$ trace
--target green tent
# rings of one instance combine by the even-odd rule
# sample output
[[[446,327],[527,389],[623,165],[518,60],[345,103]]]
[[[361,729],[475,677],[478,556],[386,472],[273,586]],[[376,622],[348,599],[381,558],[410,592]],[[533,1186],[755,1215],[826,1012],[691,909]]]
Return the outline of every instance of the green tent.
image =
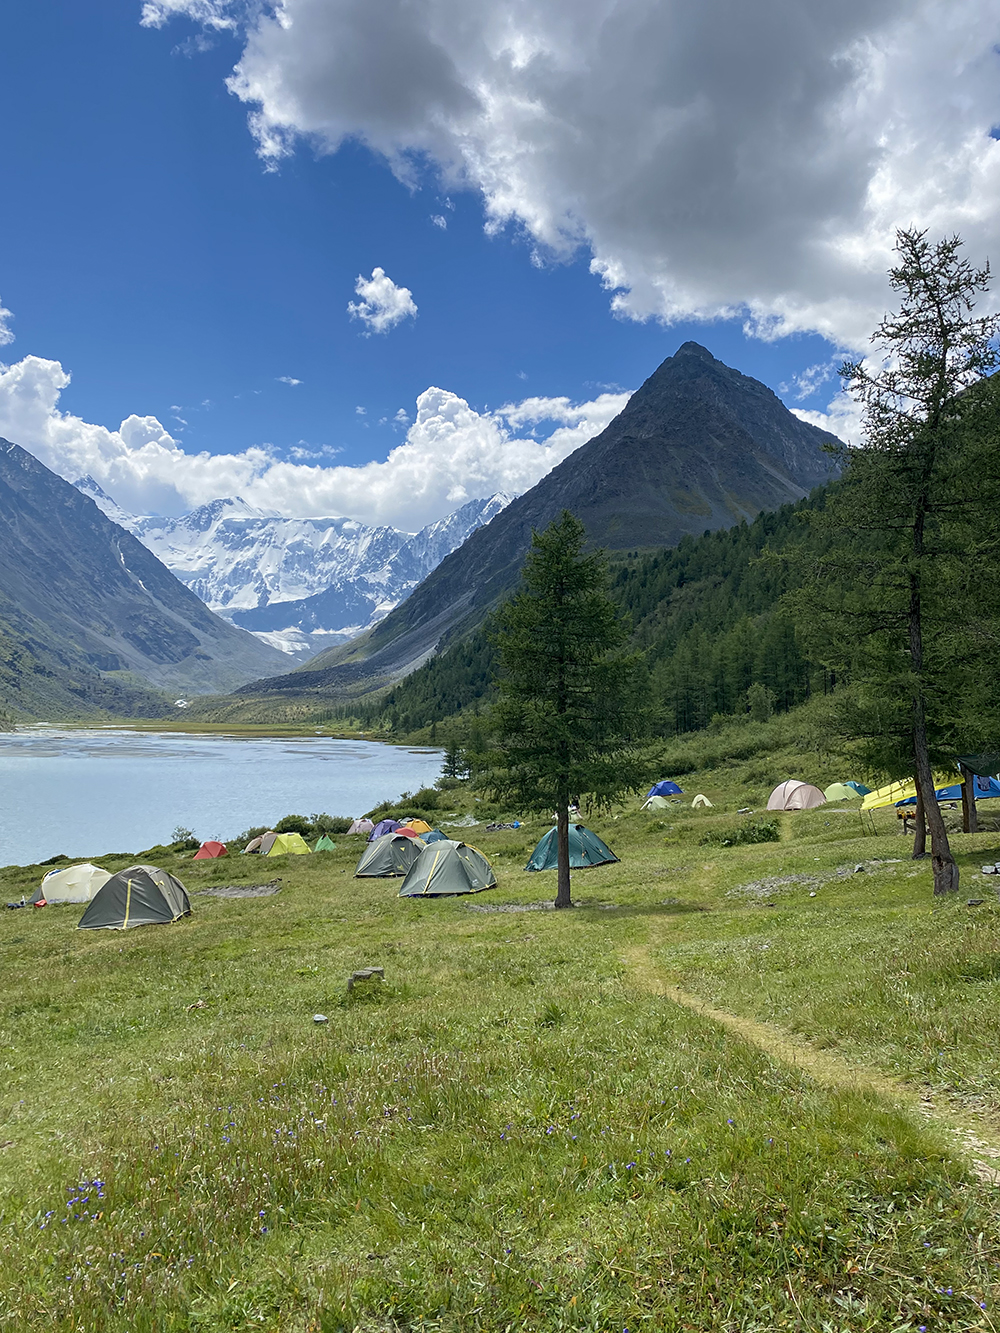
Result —
[[[845,800],[860,800],[860,793],[845,784],[840,782],[835,782],[823,792],[827,802],[835,802]]]
[[[277,833],[265,854],[270,857],[288,854],[310,854],[310,849],[302,835],[296,832]]]
[[[418,858],[425,845],[422,839],[390,832],[367,844],[355,870],[355,877],[382,877],[405,876]]]
[[[169,924],[191,913],[189,898],[182,882],[153,866],[137,865],[124,870],[111,877],[92,898],[77,927],[82,929],[97,928],[123,929],[150,924]]]
[[[495,887],[497,882],[492,866],[482,852],[464,843],[444,838],[426,846],[408,872],[401,886],[399,896],[420,896],[429,897],[452,896],[476,892]]]
[[[316,852],[327,851],[332,851],[336,849],[336,844],[326,835],[322,835],[318,840],[313,850]]]
[[[583,825],[571,824],[569,830],[570,868],[585,868],[618,861],[619,859],[597,835]],[[526,867],[527,872],[557,868],[557,830],[554,826],[537,844]]]

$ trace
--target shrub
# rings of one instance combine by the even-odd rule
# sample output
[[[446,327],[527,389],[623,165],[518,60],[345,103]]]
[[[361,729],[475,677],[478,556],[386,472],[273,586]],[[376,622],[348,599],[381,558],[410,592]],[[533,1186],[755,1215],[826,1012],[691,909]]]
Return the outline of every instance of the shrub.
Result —
[[[777,822],[772,820],[752,820],[748,819],[735,826],[714,828],[706,832],[700,840],[700,845],[718,846],[722,847],[764,843],[781,841]]]
[[[344,834],[348,831],[353,821],[349,818],[332,816],[325,813],[313,813],[310,817],[312,828],[312,834],[316,836]]]
[[[245,830],[228,841],[233,845],[245,845],[255,838],[259,837],[271,830],[266,826],[255,826]]]
[[[419,790],[405,801],[411,808],[423,810],[435,810],[439,808],[439,794],[434,788],[426,787]]]
[[[312,831],[312,825],[309,819],[302,815],[290,814],[283,817],[273,826],[276,833],[298,833],[305,838],[311,837]]]

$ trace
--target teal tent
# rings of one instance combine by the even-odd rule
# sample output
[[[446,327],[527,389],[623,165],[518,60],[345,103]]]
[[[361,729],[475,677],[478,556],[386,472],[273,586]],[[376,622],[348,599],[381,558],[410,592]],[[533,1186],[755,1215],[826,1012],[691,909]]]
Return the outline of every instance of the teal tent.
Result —
[[[496,887],[496,878],[489,860],[476,849],[464,843],[443,838],[426,846],[409,870],[401,886],[399,896],[414,897],[437,897],[462,895]]]
[[[620,860],[597,835],[583,825],[571,824],[569,830],[570,868],[583,868],[616,862]],[[557,830],[554,826],[537,844],[526,867],[528,871],[555,869],[557,865]]]
[[[448,840],[446,835],[439,829],[435,829],[428,833],[421,835],[422,841],[427,844],[444,840]]]

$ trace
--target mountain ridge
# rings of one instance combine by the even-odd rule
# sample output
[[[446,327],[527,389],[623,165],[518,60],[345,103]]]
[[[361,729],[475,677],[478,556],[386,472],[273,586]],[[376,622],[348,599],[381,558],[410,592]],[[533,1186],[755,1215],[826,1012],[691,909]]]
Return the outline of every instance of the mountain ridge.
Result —
[[[400,679],[480,621],[516,584],[533,529],[543,528],[566,507],[584,521],[590,542],[616,551],[673,545],[684,536],[733,525],[802,498],[837,473],[827,448],[841,444],[836,437],[796,418],[768,387],[717,360],[706,348],[689,340],[653,372],[604,431],[589,440],[448,557],[399,607],[372,629],[341,648],[332,648],[296,671],[241,687],[239,695],[342,693],[346,698]]]
[[[87,497],[15,443],[0,439],[0,631],[5,647],[0,678],[2,697],[16,712],[34,715],[34,702],[58,711],[85,712],[88,705],[117,713],[132,711],[131,698],[144,715],[164,711],[164,692],[207,693],[231,689],[282,662],[275,650],[216,616],[132,535],[114,523]]]

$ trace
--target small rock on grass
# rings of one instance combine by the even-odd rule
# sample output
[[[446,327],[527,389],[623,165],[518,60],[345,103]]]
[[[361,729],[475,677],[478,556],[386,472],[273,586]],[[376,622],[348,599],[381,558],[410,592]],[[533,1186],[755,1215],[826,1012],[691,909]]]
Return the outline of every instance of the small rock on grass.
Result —
[[[318,1025],[327,1024],[329,1020],[327,1016],[318,1013],[313,1015],[313,1022]]]

